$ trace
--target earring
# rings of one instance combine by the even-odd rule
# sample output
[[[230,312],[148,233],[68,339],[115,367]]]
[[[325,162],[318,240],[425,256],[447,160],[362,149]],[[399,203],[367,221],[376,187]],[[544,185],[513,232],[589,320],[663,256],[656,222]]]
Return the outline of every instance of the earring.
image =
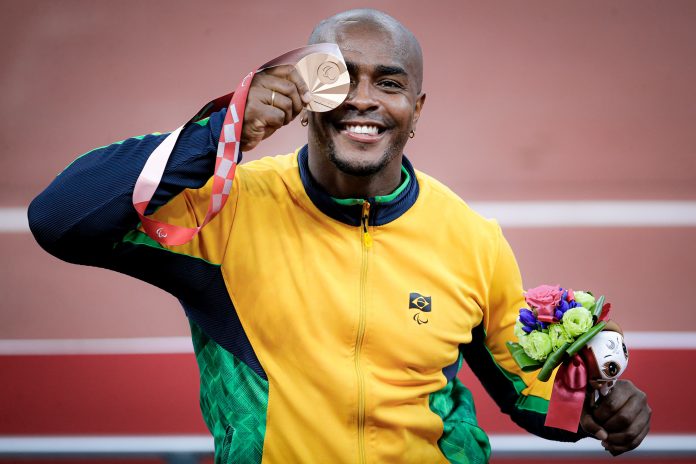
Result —
[[[414,138],[415,136],[415,131],[413,130],[411,130],[409,136],[409,138]]]
[[[306,115],[302,117],[301,121],[300,121],[302,126],[305,127],[308,125],[308,118]]]

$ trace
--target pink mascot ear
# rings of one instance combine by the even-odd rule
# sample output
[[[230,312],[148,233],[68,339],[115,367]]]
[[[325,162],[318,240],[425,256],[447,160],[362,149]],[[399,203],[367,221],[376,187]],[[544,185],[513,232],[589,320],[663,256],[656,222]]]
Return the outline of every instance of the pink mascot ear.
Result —
[[[621,328],[618,323],[617,323],[613,320],[606,320],[606,325],[603,331],[610,331],[617,332],[623,336],[623,332]]]

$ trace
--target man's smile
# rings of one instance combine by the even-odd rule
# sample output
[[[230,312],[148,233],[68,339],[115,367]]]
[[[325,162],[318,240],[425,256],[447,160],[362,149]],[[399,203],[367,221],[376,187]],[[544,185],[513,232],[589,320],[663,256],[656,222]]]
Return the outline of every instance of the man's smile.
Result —
[[[350,140],[363,143],[376,143],[382,139],[387,129],[383,124],[375,121],[369,121],[351,120],[337,123],[334,126],[337,131]]]

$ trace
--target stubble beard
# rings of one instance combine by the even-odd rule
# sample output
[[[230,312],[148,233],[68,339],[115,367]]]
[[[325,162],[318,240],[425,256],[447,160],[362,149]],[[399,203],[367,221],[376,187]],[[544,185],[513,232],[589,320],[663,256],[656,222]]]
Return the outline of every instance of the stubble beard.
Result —
[[[389,146],[383,153],[381,157],[374,163],[352,163],[344,159],[338,155],[333,141],[329,139],[328,146],[328,159],[338,170],[345,174],[357,177],[368,177],[377,173],[383,169],[400,154],[401,150],[394,145]]]

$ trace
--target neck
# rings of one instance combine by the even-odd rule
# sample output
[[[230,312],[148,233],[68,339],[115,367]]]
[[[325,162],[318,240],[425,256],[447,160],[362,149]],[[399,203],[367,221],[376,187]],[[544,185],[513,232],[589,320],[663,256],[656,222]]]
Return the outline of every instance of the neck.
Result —
[[[341,171],[329,160],[319,154],[313,155],[311,149],[308,154],[308,167],[313,178],[330,196],[337,198],[369,198],[388,195],[398,188],[401,182],[401,174],[402,154],[396,157],[376,173],[365,176],[355,176]]]

